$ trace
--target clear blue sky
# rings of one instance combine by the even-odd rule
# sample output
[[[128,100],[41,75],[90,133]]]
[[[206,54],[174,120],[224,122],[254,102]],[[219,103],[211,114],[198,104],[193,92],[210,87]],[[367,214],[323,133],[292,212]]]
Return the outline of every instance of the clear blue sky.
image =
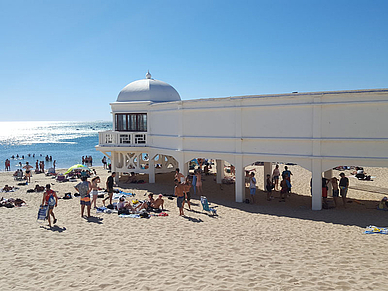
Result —
[[[142,1],[32,0],[28,1],[0,0],[0,96],[2,112],[0,120],[110,120],[110,103],[115,101],[120,90],[130,82],[143,78],[149,68],[153,78],[167,82],[175,87],[183,99],[276,93],[351,89],[388,88],[388,0],[361,1],[321,0],[214,1],[210,0],[200,1]]]

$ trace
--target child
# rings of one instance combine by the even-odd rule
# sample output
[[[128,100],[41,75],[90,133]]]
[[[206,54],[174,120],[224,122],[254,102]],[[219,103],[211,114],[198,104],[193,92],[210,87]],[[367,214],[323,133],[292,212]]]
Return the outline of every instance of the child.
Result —
[[[47,217],[49,224],[50,228],[52,227],[50,218],[50,214],[52,216],[54,220],[53,223],[55,224],[57,221],[57,219],[56,219],[53,211],[54,207],[57,207],[57,204],[58,198],[54,190],[49,189],[51,188],[50,184],[47,184],[46,186],[46,190],[43,195],[42,206],[44,205],[48,205],[49,208]]]

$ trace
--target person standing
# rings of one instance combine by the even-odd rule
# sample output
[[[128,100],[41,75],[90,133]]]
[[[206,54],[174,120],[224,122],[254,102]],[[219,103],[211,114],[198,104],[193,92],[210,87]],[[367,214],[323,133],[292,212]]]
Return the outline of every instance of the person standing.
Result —
[[[346,208],[346,197],[349,185],[349,180],[346,176],[345,178],[345,174],[343,172],[339,174],[341,178],[339,182],[340,194],[342,198],[344,208]]]
[[[25,173],[28,184],[29,183],[31,182],[31,169],[33,168],[30,164],[29,166],[29,162],[26,162],[26,164],[23,168],[25,169]]]
[[[183,206],[184,198],[185,200],[184,189],[184,185],[180,183],[178,179],[175,179],[174,181],[176,186],[175,187],[175,193],[174,193],[177,198],[177,206],[179,209],[179,216],[184,216]]]
[[[89,181],[87,181],[87,177],[83,176],[82,178],[81,176],[81,182],[74,187],[79,193],[80,195],[81,215],[81,217],[84,217],[84,211],[85,205],[87,208],[87,217],[90,217],[90,213],[91,203],[90,199],[91,185]]]
[[[51,188],[50,184],[47,184],[46,187],[46,191],[44,192],[42,201],[41,205],[47,205],[49,208],[48,212],[47,217],[49,224],[50,228],[52,227],[50,217],[51,215],[53,218],[53,224],[56,224],[57,220],[55,216],[53,211],[54,207],[57,207],[57,204],[58,198],[55,192],[56,191],[51,190]]]
[[[98,187],[98,183],[100,183],[100,179],[99,176],[97,176],[93,178],[91,183],[92,193],[92,200],[91,205],[95,204],[94,205],[94,208],[97,208],[96,205],[97,198],[98,194],[98,190],[102,189]]]
[[[275,167],[275,169],[273,171],[272,178],[275,186],[275,190],[278,191],[279,189],[279,182],[280,172],[278,163]]]
[[[197,178],[196,176],[197,170],[194,170],[194,174],[193,176],[192,183],[194,194],[195,196],[196,194],[196,186]]]
[[[106,160],[106,156],[105,155],[102,159],[103,168],[106,169],[107,164]]]
[[[180,183],[181,184],[185,184],[186,180],[185,176],[181,173],[180,174],[180,169],[178,168],[176,168],[175,179],[178,179]]]
[[[271,179],[270,178],[270,174],[267,174],[266,185],[267,197],[267,201],[271,201],[271,199],[272,189],[274,188],[274,184],[273,184]]]
[[[105,202],[108,198],[110,200],[110,204],[112,204],[113,189],[114,183],[114,178],[116,175],[116,173],[114,172],[112,172],[111,176],[108,177],[106,183],[106,188],[109,196],[102,200],[105,207]]]
[[[290,193],[291,191],[291,186],[292,188],[291,181],[291,175],[293,175],[291,171],[290,170],[289,171],[287,165],[286,167],[285,165],[284,170],[282,173],[282,178],[286,181],[287,185],[287,193]]]
[[[256,193],[256,178],[254,177],[255,175],[252,171],[250,175],[250,181],[249,179],[250,184],[249,188],[250,190],[250,194],[252,199],[252,203],[255,203],[254,198],[254,197]]]
[[[334,178],[331,178],[330,182],[332,186],[332,194],[335,206],[336,208],[337,206],[337,199],[339,196],[339,192],[338,179],[336,177],[332,177]]]
[[[198,169],[195,175],[196,177],[196,187],[198,191],[198,195],[201,196],[203,193],[202,184],[202,180],[201,180],[202,178],[201,173]]]

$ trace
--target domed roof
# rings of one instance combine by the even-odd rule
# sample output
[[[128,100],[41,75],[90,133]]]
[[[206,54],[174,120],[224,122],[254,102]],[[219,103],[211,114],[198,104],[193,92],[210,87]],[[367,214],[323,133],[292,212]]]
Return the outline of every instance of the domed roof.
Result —
[[[179,93],[170,85],[164,82],[157,80],[152,79],[149,71],[146,75],[146,79],[138,80],[131,83],[124,87],[120,92],[117,99],[117,102],[125,102],[148,101],[157,102],[180,101],[181,99]]]

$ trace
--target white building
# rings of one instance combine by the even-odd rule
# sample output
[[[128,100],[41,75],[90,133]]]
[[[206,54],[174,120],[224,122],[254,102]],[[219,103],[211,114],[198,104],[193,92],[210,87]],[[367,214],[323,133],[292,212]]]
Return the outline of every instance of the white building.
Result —
[[[145,79],[129,83],[120,93],[115,103],[111,103],[113,122],[113,131],[99,132],[99,145],[95,147],[112,160],[112,170],[121,173],[126,172],[149,173],[149,183],[155,183],[155,173],[174,170],[178,165],[186,175],[189,161],[196,157],[216,159],[217,169],[217,182],[221,183],[223,174],[224,160],[234,165],[236,170],[235,196],[237,202],[242,202],[245,195],[244,167],[256,161],[264,161],[264,173],[272,174],[272,161],[290,162],[298,164],[312,172],[312,209],[321,210],[321,181],[322,173],[330,178],[332,168],[341,165],[351,165],[388,167],[388,89],[305,93],[298,93],[189,100],[182,101],[177,91],[169,84],[153,79],[148,72]],[[143,159],[142,153],[146,153],[148,157]]]

